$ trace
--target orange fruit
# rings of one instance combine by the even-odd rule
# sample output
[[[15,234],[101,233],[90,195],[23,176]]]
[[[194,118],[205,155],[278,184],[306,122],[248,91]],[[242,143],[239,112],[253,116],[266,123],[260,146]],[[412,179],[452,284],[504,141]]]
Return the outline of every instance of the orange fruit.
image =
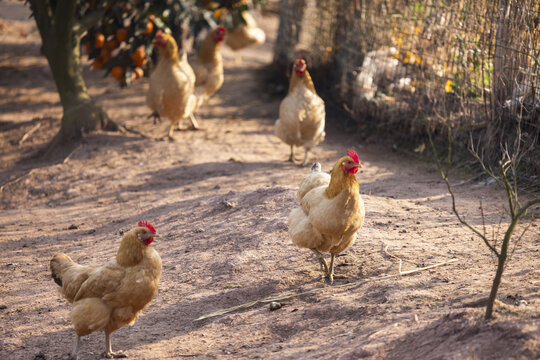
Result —
[[[141,66],[145,64],[146,62],[146,56],[145,52],[144,47],[140,46],[142,47],[137,48],[137,50],[133,53],[131,55],[131,59],[132,59],[135,66]]]
[[[144,65],[144,63],[145,65],[147,61],[144,57],[143,59],[134,60],[133,63],[136,67],[139,67]]]
[[[102,59],[104,63],[108,61],[111,57],[111,51],[106,47],[102,47],[100,52],[100,56]]]
[[[97,33],[95,39],[95,46],[96,48],[100,48],[104,45],[105,41],[105,36],[103,34],[99,33]]]
[[[111,76],[115,78],[116,80],[121,81],[125,71],[123,67],[119,65],[113,67],[110,72]]]
[[[145,34],[150,34],[153,30],[154,25],[152,21],[150,20],[148,20],[146,28],[144,32],[142,33]]]
[[[104,65],[104,62],[102,58],[99,57],[95,59],[94,60],[91,66],[91,67],[96,70],[102,70]]]
[[[108,40],[105,44],[105,48],[106,48],[111,51],[115,49],[119,46],[119,41],[113,38],[114,39]]]
[[[139,46],[131,55],[131,58],[135,60],[136,59],[142,59],[146,57],[145,50],[143,46]]]
[[[116,31],[116,39],[120,42],[122,42],[126,40],[127,36],[127,29],[125,28],[121,28]]]
[[[133,70],[134,79],[138,79],[144,76],[144,70],[140,67],[135,67]]]
[[[220,19],[224,17],[226,13],[226,11],[222,8],[214,10],[213,15],[215,19]]]

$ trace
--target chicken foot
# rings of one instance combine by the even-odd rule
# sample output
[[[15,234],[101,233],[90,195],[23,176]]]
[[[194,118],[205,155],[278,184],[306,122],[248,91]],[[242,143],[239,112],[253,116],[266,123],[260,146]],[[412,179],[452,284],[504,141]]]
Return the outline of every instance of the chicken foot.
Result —
[[[173,122],[172,121],[169,129],[168,136],[170,140],[176,141],[176,140],[173,135],[174,131],[174,130],[176,123]]]
[[[294,145],[291,145],[291,151],[289,159],[286,161],[293,163],[294,163],[295,160],[294,155]]]
[[[161,118],[159,113],[156,111],[152,112],[147,118],[153,118],[153,124],[155,125],[159,122],[161,122]]]
[[[192,126],[192,129],[197,130],[201,129],[200,128],[196,119],[194,115],[195,114],[190,114],[190,118]]]
[[[330,284],[333,284],[335,259],[336,255],[331,253],[331,257],[330,264],[329,266],[324,258],[323,254],[316,249],[312,248],[310,249],[314,252],[318,259],[320,264],[320,270],[324,272],[326,277],[328,277]]]
[[[335,254],[331,254],[331,259],[328,273],[327,273],[329,280],[330,284],[333,284],[334,271],[334,267],[335,259],[336,255]]]
[[[111,334],[107,332],[105,332],[105,343],[106,347],[105,351],[102,355],[103,357],[108,358],[126,358],[127,356],[121,352],[112,353],[111,342]]]
[[[314,252],[318,259],[320,264],[320,270],[324,272],[326,274],[328,274],[329,269],[325,259],[324,258],[323,254],[316,249],[315,248],[311,248],[312,251]]]
[[[303,167],[305,167],[307,164],[308,154],[309,150],[306,149],[305,152],[305,154],[303,162],[301,165]]]
[[[74,346],[72,351],[70,354],[69,360],[78,360],[78,350],[80,342],[80,336],[77,335],[75,339]]]

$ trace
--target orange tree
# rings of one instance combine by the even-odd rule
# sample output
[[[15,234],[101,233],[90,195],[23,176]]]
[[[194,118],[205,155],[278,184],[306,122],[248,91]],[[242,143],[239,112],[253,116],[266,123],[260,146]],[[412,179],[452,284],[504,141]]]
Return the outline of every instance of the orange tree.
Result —
[[[92,68],[99,70],[103,70],[119,81],[124,86],[143,76],[152,47],[151,40],[158,29],[173,33],[179,40],[187,34],[195,34],[205,28],[215,25],[214,13],[221,8],[229,13],[245,10],[245,0],[56,0],[28,0],[42,40],[41,52],[46,57],[52,73],[63,108],[63,114],[60,130],[50,144],[49,150],[57,145],[81,138],[84,133],[100,129],[115,130],[117,126],[100,106],[93,101],[89,95],[84,81],[81,57],[81,44],[85,49],[85,55],[92,60]]]

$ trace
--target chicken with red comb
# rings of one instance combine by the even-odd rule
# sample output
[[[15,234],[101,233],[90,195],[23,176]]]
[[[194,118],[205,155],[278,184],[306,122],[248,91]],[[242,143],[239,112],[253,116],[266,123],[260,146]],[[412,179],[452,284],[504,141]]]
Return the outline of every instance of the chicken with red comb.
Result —
[[[75,345],[69,359],[76,360],[81,337],[96,331],[105,331],[105,357],[126,357],[121,353],[113,353],[111,347],[111,333],[123,326],[130,325],[136,320],[140,313],[151,301],[157,292],[162,269],[162,262],[160,256],[151,245],[154,238],[158,236],[154,227],[146,221],[140,221],[137,226],[124,234],[115,258],[103,265],[82,265],[78,264],[65,254],[55,254],[50,262],[50,268],[53,280],[61,287],[62,294],[68,302],[72,303],[71,320],[76,333]]]
[[[317,94],[305,61],[300,55],[293,66],[288,95],[281,101],[279,109],[279,118],[275,123],[275,133],[282,141],[290,146],[291,153],[288,161],[294,162],[294,146],[303,146],[305,150],[304,159],[301,165],[306,165],[309,151],[315,146],[324,140],[325,136],[325,106],[324,102]]]
[[[226,29],[222,27],[217,27],[208,33],[195,56],[190,56],[189,61],[194,71],[196,80],[195,85],[195,94],[198,100],[197,104],[197,108],[206,102],[214,93],[220,89],[224,81],[223,64],[222,56],[220,51],[221,45],[225,37]]]
[[[149,88],[146,99],[147,106],[153,111],[151,115],[156,119],[163,117],[169,119],[171,123],[169,129],[168,136],[171,140],[175,140],[173,135],[175,127],[180,127],[180,123],[188,117],[191,121],[192,128],[197,128],[198,124],[193,114],[197,106],[198,99],[195,94],[195,75],[187,60],[187,55],[182,52],[182,56],[178,57],[178,47],[174,38],[170,35],[159,30],[154,37],[153,44],[157,48],[158,58],[155,68],[150,75],[149,84]]]
[[[318,162],[312,167],[312,171],[304,178],[299,187],[297,195],[300,205],[291,211],[288,221],[288,230],[293,243],[299,247],[311,249],[316,255],[321,267],[331,284],[334,276],[334,264],[336,255],[346,250],[354,243],[357,231],[362,227],[365,215],[364,203],[360,195],[356,174],[361,165],[357,153],[353,150],[348,150],[347,155],[336,161],[330,175],[321,171],[321,167]],[[329,252],[331,257],[329,266],[322,253]]]

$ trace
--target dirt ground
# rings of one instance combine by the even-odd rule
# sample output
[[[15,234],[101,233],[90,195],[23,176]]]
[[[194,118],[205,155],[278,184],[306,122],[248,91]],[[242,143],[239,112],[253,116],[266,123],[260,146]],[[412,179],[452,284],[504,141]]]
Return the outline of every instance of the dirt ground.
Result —
[[[483,299],[487,298],[496,263],[484,244],[456,221],[445,186],[432,165],[394,149],[384,141],[348,131],[339,117],[328,115],[327,140],[315,149],[310,159],[320,161],[327,172],[348,147],[356,149],[364,166],[358,177],[367,212],[366,221],[349,253],[337,259],[336,280],[333,287],[324,282],[312,252],[294,247],[287,234],[287,216],[296,203],[295,190],[308,170],[286,162],[289,149],[272,134],[280,99],[275,90],[263,82],[265,67],[271,60],[277,25],[276,14],[268,14],[261,19],[269,40],[264,46],[243,51],[241,64],[230,50],[224,48],[225,86],[197,113],[204,131],[180,131],[176,142],[161,140],[168,128],[167,121],[153,126],[144,103],[148,82],[146,78],[127,89],[120,89],[114,80],[88,70],[85,74],[90,93],[122,127],[122,132],[89,135],[74,149],[47,159],[31,158],[58,130],[62,111],[49,68],[39,52],[40,39],[27,8],[12,0],[0,2],[0,205],[2,214],[0,218],[0,359],[66,359],[75,335],[69,321],[70,305],[62,299],[48,269],[52,254],[63,251],[80,263],[102,263],[114,257],[123,230],[131,228],[142,218],[152,222],[161,236],[154,246],[163,259],[163,273],[158,295],[133,326],[122,328],[113,334],[113,350],[121,350],[134,359],[404,359],[540,359],[540,241],[538,221],[531,226],[507,264],[493,321],[483,322]],[[481,200],[488,232],[501,230],[507,223],[502,192],[494,185],[483,186],[464,177],[453,179],[460,210],[469,221],[482,228]],[[197,318],[215,311],[274,296],[299,294],[313,289],[317,290],[280,301],[282,308],[271,311],[267,302],[196,322]],[[82,339],[80,359],[99,359],[104,346],[103,333],[94,333]],[[383,247],[403,260],[403,270],[420,268],[457,258],[457,262],[407,275],[382,278],[398,272],[398,261],[383,254]]]

